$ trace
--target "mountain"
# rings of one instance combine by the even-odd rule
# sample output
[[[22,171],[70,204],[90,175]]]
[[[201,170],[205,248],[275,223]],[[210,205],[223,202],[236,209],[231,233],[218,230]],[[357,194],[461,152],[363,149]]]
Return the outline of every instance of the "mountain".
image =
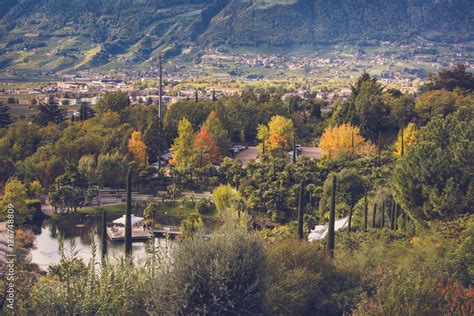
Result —
[[[241,46],[290,46],[356,42],[371,40],[413,40],[420,38],[443,42],[469,41],[474,37],[474,1],[469,0],[244,0],[7,0],[0,0],[0,68],[43,70],[83,69],[106,65],[140,65],[156,55],[158,50],[165,50],[168,56],[180,55],[183,48],[193,47],[195,51],[205,47],[222,45],[230,47]]]

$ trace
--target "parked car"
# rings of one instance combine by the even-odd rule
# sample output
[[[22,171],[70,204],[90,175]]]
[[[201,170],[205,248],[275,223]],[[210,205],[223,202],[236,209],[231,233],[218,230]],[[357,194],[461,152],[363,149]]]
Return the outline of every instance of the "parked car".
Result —
[[[295,145],[297,153],[300,154],[302,153],[303,149],[301,145],[302,144],[297,144]]]
[[[167,162],[163,160],[161,160],[161,158],[159,163],[157,162],[150,164],[150,166],[158,170],[160,167],[161,166],[166,166],[167,164]]]
[[[237,154],[244,150],[248,149],[248,146],[238,144],[234,144],[232,147],[232,149],[235,155],[236,154]]]
[[[169,150],[165,152],[159,157],[163,160],[167,162],[172,159],[172,155],[173,156],[171,151]]]

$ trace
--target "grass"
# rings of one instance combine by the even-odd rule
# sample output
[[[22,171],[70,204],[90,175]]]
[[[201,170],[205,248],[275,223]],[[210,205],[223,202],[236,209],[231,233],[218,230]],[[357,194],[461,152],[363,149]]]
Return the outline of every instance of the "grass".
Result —
[[[106,205],[98,207],[83,207],[85,208],[78,209],[77,214],[91,215],[95,215],[99,214],[103,211],[101,210],[106,210],[108,214],[109,213],[125,213],[126,209],[126,205],[127,204],[123,203],[122,204],[118,204]]]
[[[80,63],[75,66],[76,69],[81,67],[81,66],[85,65],[91,61],[95,55],[97,55],[101,50],[101,46],[99,45],[85,52],[84,53],[84,58]]]
[[[166,202],[164,203],[160,203],[158,209],[158,214],[156,215],[163,215],[171,217],[183,217],[194,214],[198,214],[198,213],[191,203],[187,203],[183,204],[182,202]]]

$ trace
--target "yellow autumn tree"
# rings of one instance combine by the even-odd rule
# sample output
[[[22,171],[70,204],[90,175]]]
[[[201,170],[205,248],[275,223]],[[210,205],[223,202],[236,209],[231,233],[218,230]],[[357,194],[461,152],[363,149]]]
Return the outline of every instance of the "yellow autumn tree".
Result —
[[[181,172],[185,172],[189,170],[193,164],[194,152],[194,146],[195,138],[194,131],[192,125],[188,119],[185,117],[181,119],[178,125],[178,136],[174,140],[172,147],[173,158],[169,163],[175,167],[177,171]]]
[[[410,146],[411,146],[416,143],[417,140],[418,130],[417,126],[413,123],[409,123],[405,129],[403,131],[403,151],[405,155],[407,150]],[[397,139],[395,143],[395,148],[394,155],[398,157],[402,157],[402,135],[401,130],[400,132]]]
[[[347,124],[343,124],[336,127],[332,127],[328,128],[324,131],[320,141],[319,147],[323,150],[323,155],[331,158],[332,159],[343,159],[351,156],[353,153],[357,155],[362,154],[375,153],[375,146],[360,135],[360,130],[358,127]]]
[[[268,127],[270,135],[277,135],[283,139],[285,146],[289,146],[293,138],[294,128],[292,120],[281,115],[277,115],[272,117],[272,118],[268,124]]]
[[[142,164],[146,164],[146,146],[139,131],[133,131],[129,140],[128,145],[129,152],[132,154],[134,160],[139,163]]]
[[[294,126],[292,120],[279,115],[273,116],[267,126],[263,125],[259,125],[257,132],[257,138],[262,142],[259,146],[262,150],[265,149],[265,152],[272,154],[277,151],[287,150],[290,146],[293,138]]]

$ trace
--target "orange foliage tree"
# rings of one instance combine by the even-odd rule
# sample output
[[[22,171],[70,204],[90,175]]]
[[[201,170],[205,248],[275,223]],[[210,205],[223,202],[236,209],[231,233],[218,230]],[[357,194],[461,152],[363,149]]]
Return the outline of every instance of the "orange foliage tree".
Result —
[[[367,154],[375,152],[375,146],[360,135],[360,130],[358,127],[347,124],[343,124],[339,126],[327,128],[322,135],[319,146],[323,149],[323,155],[330,157],[332,159],[343,159],[349,157],[353,154],[357,155],[360,154]]]
[[[132,154],[134,160],[139,163],[142,164],[146,164],[146,146],[139,131],[133,131],[129,140],[128,145],[129,152]]]
[[[219,164],[221,161],[220,151],[217,140],[207,127],[202,127],[195,137],[194,148],[194,161],[197,166],[203,166],[209,164]]]

